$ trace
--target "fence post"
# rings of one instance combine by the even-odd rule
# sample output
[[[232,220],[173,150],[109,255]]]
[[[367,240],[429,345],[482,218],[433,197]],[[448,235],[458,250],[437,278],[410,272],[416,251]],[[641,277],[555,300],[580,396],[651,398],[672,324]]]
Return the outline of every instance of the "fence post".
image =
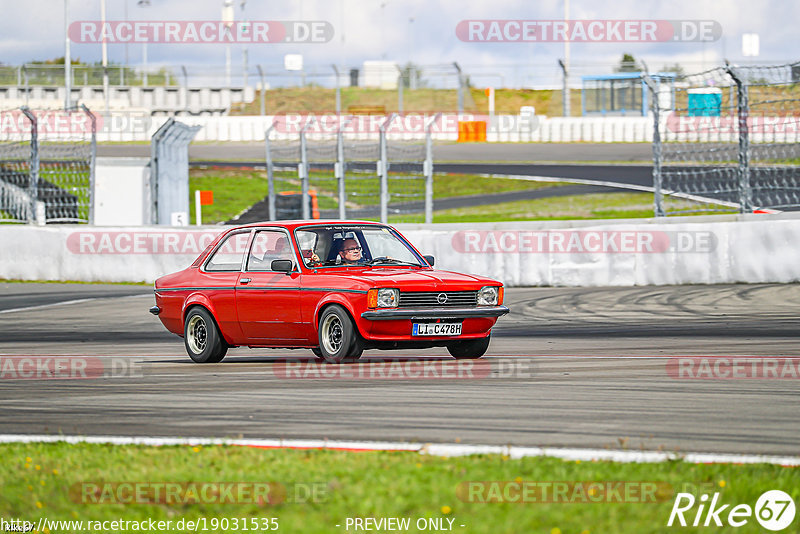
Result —
[[[339,215],[340,219],[346,219],[346,166],[344,157],[343,134],[343,129],[353,120],[352,117],[347,119],[343,124],[342,122],[337,130],[337,157],[334,166],[334,173],[338,186],[339,210]]]
[[[90,150],[90,175],[89,186],[90,190],[89,201],[89,206],[88,225],[94,225],[95,215],[95,186],[96,176],[95,171],[97,146],[96,141],[96,117],[90,111],[85,104],[81,104],[82,111],[88,116],[91,121],[92,127]]]
[[[302,195],[301,199],[302,205],[302,218],[307,220],[311,218],[310,207],[308,166],[307,151],[306,130],[316,121],[313,118],[304,125],[300,132],[300,140],[301,162],[298,166],[298,176],[301,181],[301,187]]]
[[[276,208],[276,197],[274,184],[273,167],[273,163],[271,153],[270,140],[269,138],[278,121],[274,120],[270,127],[265,132],[265,151],[268,186],[268,217],[271,222],[277,219]]]
[[[653,178],[654,200],[654,217],[665,217],[665,212],[663,203],[662,184],[662,173],[661,169],[662,161],[662,147],[660,133],[660,120],[658,96],[658,87],[655,81],[647,74],[643,74],[642,78],[646,85],[649,91],[650,101],[654,124],[652,145],[653,149]]]
[[[38,138],[38,122],[35,116],[27,106],[23,106],[21,110],[26,117],[31,121],[30,156],[29,187],[30,203],[28,219],[30,224],[37,222],[38,183],[39,175],[39,161]]]
[[[737,106],[739,133],[739,150],[738,159],[739,167],[738,171],[739,177],[739,201],[741,213],[750,213],[753,211],[750,179],[749,158],[750,154],[749,141],[749,130],[747,122],[749,114],[748,88],[745,80],[738,76],[734,68],[727,63],[725,69],[734,81],[737,87]]]
[[[432,138],[432,127],[443,114],[438,112],[429,122],[426,128],[426,154],[423,166],[423,172],[425,179],[425,204],[424,211],[426,224],[431,224],[433,221],[433,161]]]
[[[260,115],[263,116],[265,115],[265,91],[266,91],[264,75],[261,65],[257,64],[256,66],[259,74],[261,84],[260,97]]]
[[[389,201],[388,180],[388,155],[386,134],[386,130],[397,115],[395,112],[379,127],[380,159],[377,166],[380,179],[380,221],[385,224],[388,222],[388,205]]]
[[[460,67],[457,62],[453,62],[453,66],[454,66],[457,72],[458,83],[457,102],[457,110],[459,114],[463,113],[463,104],[464,100],[463,89],[463,78],[462,71]]]

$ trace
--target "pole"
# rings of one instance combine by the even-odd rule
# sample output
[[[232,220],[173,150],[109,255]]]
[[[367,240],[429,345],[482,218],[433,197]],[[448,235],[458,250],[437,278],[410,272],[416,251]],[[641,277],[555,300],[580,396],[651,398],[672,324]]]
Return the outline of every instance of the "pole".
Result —
[[[246,44],[245,44],[242,51],[243,57],[243,90],[247,88],[248,82],[248,50]],[[240,3],[242,18],[243,32],[247,32],[249,28],[249,23],[246,22],[245,11],[246,0],[241,0],[241,5]],[[243,98],[244,100],[244,93]]]
[[[71,62],[70,41],[68,28],[69,24],[69,0],[64,0],[64,7],[65,11],[64,20],[65,48],[65,110],[68,110],[71,106]],[[26,106],[27,104],[27,100],[28,90],[26,81]]]
[[[457,97],[458,101],[457,110],[459,114],[463,113],[463,82],[462,71],[460,67],[457,62],[453,62],[453,66],[454,66],[457,72],[458,80],[458,92]]]
[[[651,96],[651,108],[653,115],[654,124],[653,137],[653,178],[654,200],[654,217],[662,217],[666,216],[663,202],[662,183],[662,146],[660,134],[660,121],[658,97],[658,88],[654,80],[647,74],[643,74],[642,78],[647,86]]]
[[[385,224],[388,222],[388,205],[389,201],[388,180],[388,155],[386,134],[386,130],[398,114],[394,113],[380,126],[379,132],[380,152],[380,160],[377,166],[380,179],[380,221]]]
[[[423,171],[425,179],[425,223],[430,225],[433,221],[433,198],[434,194],[433,187],[433,161],[432,138],[432,127],[442,115],[442,113],[437,113],[428,124],[426,128],[426,158],[423,167]]]
[[[108,65],[107,40],[103,37],[101,46],[102,52],[103,84],[104,101],[105,109],[105,114],[109,115],[109,90]],[[106,22],[106,0],[101,0],[101,20],[102,26],[104,29]]]
[[[341,124],[337,130],[337,160],[334,168],[335,176],[337,179],[339,203],[339,216],[342,220],[346,219],[346,166],[344,157],[343,134],[344,128],[354,119],[351,117],[346,120],[345,123]]]
[[[269,138],[278,121],[275,120],[265,133],[265,151],[267,172],[268,184],[268,216],[270,221],[273,221],[277,219],[276,208],[276,198],[274,185],[273,168]]]
[[[307,220],[311,218],[310,210],[309,183],[308,168],[307,149],[306,130],[317,121],[313,118],[304,125],[300,132],[300,140],[301,162],[298,166],[298,174],[301,181],[301,186],[302,196],[301,200],[302,204],[302,219]]]
[[[403,113],[404,96],[403,94],[404,88],[403,77],[403,73],[401,69],[399,71],[397,83],[398,85],[398,112],[402,117]]]
[[[568,83],[568,73],[567,66],[565,62],[559,59],[558,63],[562,70],[562,113],[564,117],[569,117],[571,112],[570,105],[570,99]]]
[[[341,96],[340,79],[339,72],[337,66],[334,64],[331,66],[334,71],[335,75],[336,99],[336,112],[338,118],[341,114]]]
[[[202,218],[201,213],[202,209],[201,204],[201,195],[200,190],[195,190],[196,225],[201,227],[202,223]]]
[[[265,115],[265,80],[263,71],[260,65],[257,65],[257,71],[258,69],[261,84],[260,93],[260,115],[263,116]]]
[[[564,97],[563,113],[565,117],[569,117],[571,113],[571,110],[569,94],[569,76],[570,54],[570,43],[569,39],[564,39],[564,53],[565,59],[562,67],[564,71]],[[564,0],[564,20],[569,32],[569,0]]]

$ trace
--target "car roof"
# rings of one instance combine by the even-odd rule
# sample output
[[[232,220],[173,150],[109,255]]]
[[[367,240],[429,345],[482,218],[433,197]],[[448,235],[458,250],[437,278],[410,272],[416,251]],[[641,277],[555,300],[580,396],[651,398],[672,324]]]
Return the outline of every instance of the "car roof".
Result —
[[[386,226],[382,223],[374,221],[319,219],[312,219],[310,220],[290,220],[268,221],[257,222],[239,226],[232,228],[231,230],[266,226],[281,227],[288,229],[290,231],[302,226],[309,226],[313,225],[320,226],[372,225],[379,226]]]

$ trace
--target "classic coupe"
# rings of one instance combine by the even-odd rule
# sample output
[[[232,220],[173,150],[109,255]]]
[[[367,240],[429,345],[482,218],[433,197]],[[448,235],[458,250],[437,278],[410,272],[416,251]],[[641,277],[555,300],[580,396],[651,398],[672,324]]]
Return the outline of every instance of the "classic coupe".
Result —
[[[155,280],[155,305],[150,309],[169,331],[182,337],[191,360],[200,363],[220,362],[230,347],[308,348],[329,364],[357,360],[365,349],[417,349],[443,346],[457,359],[481,358],[489,346],[491,330],[499,317],[509,312],[503,304],[503,283],[487,278],[433,269],[434,257],[421,255],[394,227],[374,222],[322,221],[280,221],[236,227],[220,234],[188,268]]]

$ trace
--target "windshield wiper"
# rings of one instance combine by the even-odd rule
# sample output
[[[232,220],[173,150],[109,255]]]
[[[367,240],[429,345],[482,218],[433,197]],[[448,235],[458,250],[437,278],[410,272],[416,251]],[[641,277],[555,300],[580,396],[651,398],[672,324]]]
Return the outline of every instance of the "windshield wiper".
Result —
[[[422,267],[422,265],[415,263],[399,260],[393,258],[383,257],[377,257],[365,263],[368,265],[375,265],[379,264],[384,263],[395,265],[405,265],[417,267]]]

